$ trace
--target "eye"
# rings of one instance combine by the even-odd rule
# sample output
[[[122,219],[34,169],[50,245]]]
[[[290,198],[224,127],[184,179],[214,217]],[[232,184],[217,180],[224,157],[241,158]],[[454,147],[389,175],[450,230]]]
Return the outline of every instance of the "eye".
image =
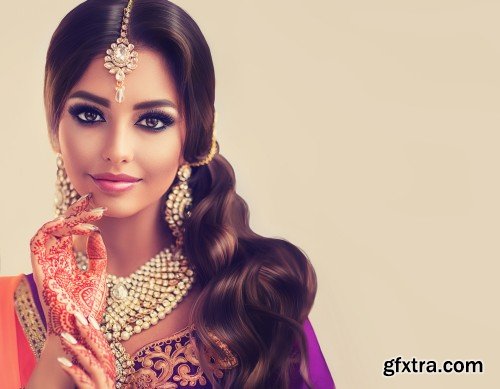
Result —
[[[168,127],[172,126],[175,122],[174,118],[170,115],[158,110],[152,110],[154,111],[149,111],[141,116],[136,124],[137,124],[150,130],[156,131],[160,131]]]
[[[83,104],[77,104],[69,108],[69,113],[77,120],[81,123],[85,125],[90,125],[99,122],[105,122],[103,115],[99,110],[91,106]]]
[[[153,110],[147,112],[141,116],[136,124],[149,130],[156,131],[161,131],[166,128],[169,127],[175,123],[175,119],[170,115],[159,110]],[[69,113],[80,123],[84,125],[92,125],[101,122],[105,122],[102,112],[93,106],[85,104],[77,104],[72,106],[68,109]]]

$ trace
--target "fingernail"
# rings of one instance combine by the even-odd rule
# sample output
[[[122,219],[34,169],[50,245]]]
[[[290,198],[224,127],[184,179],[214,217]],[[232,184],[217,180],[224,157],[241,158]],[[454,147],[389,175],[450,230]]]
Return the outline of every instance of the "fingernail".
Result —
[[[88,320],[90,323],[95,329],[100,331],[100,327],[97,321],[91,316],[90,317],[89,315]]]
[[[62,337],[71,344],[76,344],[78,343],[76,339],[70,334],[66,332],[62,332],[61,334],[61,338]]]
[[[87,320],[83,314],[79,312],[76,312],[74,315],[80,324],[87,326],[89,324]]]
[[[90,192],[85,195],[81,197],[80,196],[80,200],[88,199],[92,198],[92,193]]]
[[[68,358],[62,357],[58,357],[57,359],[59,363],[67,367],[69,367],[73,366],[72,362],[67,359]]]
[[[99,228],[100,227],[90,224],[86,223],[82,223],[81,225],[82,227],[93,231],[97,231]]]
[[[89,212],[96,213],[100,213],[105,211],[109,208],[105,207],[98,207],[93,209]]]

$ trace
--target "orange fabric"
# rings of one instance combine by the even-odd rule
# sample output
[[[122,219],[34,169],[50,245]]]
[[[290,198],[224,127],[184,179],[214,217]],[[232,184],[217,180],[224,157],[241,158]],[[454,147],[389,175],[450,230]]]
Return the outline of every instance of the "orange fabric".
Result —
[[[0,277],[0,383],[2,388],[9,389],[16,389],[26,385],[28,381],[35,364],[35,358],[16,315],[14,303],[14,293],[19,281],[25,276],[22,274],[16,276]]]
[[[15,315],[16,319],[17,342],[18,346],[19,368],[20,379],[22,387],[27,386],[32,373],[35,367],[36,361],[35,356],[28,341],[25,336],[24,331],[18,319],[17,315]]]
[[[13,389],[20,387],[19,365],[18,356],[17,339],[15,319],[14,300],[14,292],[22,276],[0,277],[0,368],[0,381],[5,388]]]

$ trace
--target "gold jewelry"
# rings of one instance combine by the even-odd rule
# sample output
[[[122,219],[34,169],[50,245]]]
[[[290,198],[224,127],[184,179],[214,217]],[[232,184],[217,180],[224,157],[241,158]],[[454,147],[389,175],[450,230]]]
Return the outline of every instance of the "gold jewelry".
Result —
[[[111,74],[115,74],[115,78],[117,83],[116,89],[115,100],[120,104],[124,99],[125,89],[124,82],[126,73],[128,74],[137,67],[138,57],[138,53],[134,49],[134,45],[129,43],[127,36],[129,20],[130,20],[130,11],[134,0],[129,0],[127,7],[124,10],[122,21],[120,36],[115,43],[112,43],[110,49],[107,49],[106,53],[104,66],[108,69]]]
[[[119,388],[128,382],[133,371],[133,360],[120,342],[128,340],[132,336],[150,328],[164,318],[176,308],[186,295],[195,281],[194,272],[189,268],[188,261],[176,247],[172,246],[164,249],[127,277],[118,277],[114,275],[107,274],[107,284],[108,290],[107,305],[101,325],[101,329],[109,343],[116,360],[117,376],[116,387]],[[75,252],[78,268],[83,270],[87,268],[88,259],[82,252]]]
[[[192,195],[188,181],[192,172],[191,166],[200,166],[211,163],[211,161],[218,152],[218,145],[216,140],[215,127],[217,115],[215,112],[212,127],[213,131],[211,148],[207,156],[201,161],[194,163],[190,163],[181,165],[177,172],[177,176],[179,180],[171,189],[167,197],[164,218],[167,224],[171,230],[173,235],[176,239],[176,246],[180,248],[183,243],[184,227],[183,229],[184,220],[190,217],[191,213],[192,199]]]
[[[192,195],[191,190],[188,184],[188,180],[191,175],[191,168],[189,164],[184,164],[179,169],[177,173],[179,180],[179,182],[173,186],[167,197],[165,211],[165,221],[171,230],[173,235],[176,239],[176,247],[181,248],[183,243],[184,227],[183,229],[184,220],[191,215],[190,209],[192,205]]]
[[[199,166],[210,163],[219,150],[218,144],[216,140],[215,126],[217,118],[217,112],[214,117],[212,143],[211,148],[207,156],[201,161],[194,163],[185,164],[180,167],[177,173],[180,182],[172,187],[171,193],[167,196],[165,212],[165,220],[172,230],[173,235],[177,238],[177,247],[182,245],[182,231],[183,220],[191,215],[189,209],[192,203],[192,197],[188,182],[192,172],[191,167]],[[61,153],[57,153],[56,161],[57,169],[55,204],[55,211],[56,217],[61,216],[73,202],[77,201],[80,196],[70,181],[64,168],[64,164]]]
[[[207,156],[201,161],[193,163],[188,164],[193,167],[200,166],[207,164],[209,164],[216,154],[218,153],[219,149],[218,144],[216,140],[216,130],[217,116],[217,112],[214,112],[214,120],[212,126],[212,141],[211,148]]]
[[[56,190],[55,202],[54,203],[55,207],[55,211],[56,217],[61,216],[66,211],[68,207],[80,197],[71,183],[68,177],[64,168],[64,164],[61,153],[57,153],[56,161],[57,167]]]

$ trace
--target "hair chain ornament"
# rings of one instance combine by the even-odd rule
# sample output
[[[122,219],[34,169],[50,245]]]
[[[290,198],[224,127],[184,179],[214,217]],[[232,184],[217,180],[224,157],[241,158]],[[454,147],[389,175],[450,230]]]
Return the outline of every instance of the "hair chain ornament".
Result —
[[[214,118],[212,126],[212,132],[213,130],[211,148],[208,155],[201,161],[193,163],[188,164],[193,167],[201,166],[210,163],[213,158],[218,151],[218,145],[216,139],[216,130],[217,116],[217,112],[214,112]]]
[[[129,20],[130,20],[130,11],[134,0],[129,0],[128,4],[124,11],[121,28],[120,36],[115,43],[112,43],[110,49],[107,49],[106,53],[104,66],[108,69],[111,74],[115,74],[115,78],[117,83],[116,90],[115,99],[119,104],[124,100],[125,90],[124,82],[126,73],[128,74],[137,67],[138,57],[138,53],[134,49],[134,45],[129,42],[127,37]]]

